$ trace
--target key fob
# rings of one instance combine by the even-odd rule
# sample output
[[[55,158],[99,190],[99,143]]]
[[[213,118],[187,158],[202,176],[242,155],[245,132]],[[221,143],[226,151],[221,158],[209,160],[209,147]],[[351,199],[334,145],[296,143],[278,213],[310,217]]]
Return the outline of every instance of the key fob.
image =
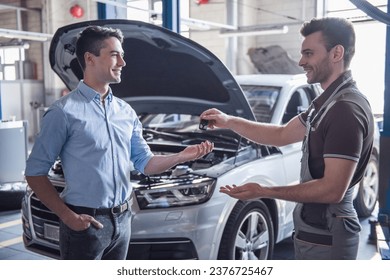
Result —
[[[201,119],[199,125],[199,129],[202,130],[207,130],[208,125],[209,121],[204,119]]]

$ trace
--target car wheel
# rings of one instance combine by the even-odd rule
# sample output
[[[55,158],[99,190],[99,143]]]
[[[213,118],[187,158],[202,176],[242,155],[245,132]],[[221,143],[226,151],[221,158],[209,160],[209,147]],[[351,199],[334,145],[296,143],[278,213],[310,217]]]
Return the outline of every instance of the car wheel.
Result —
[[[375,207],[378,198],[379,178],[378,165],[378,161],[376,157],[372,156],[366,168],[364,175],[362,179],[358,185],[358,191],[357,196],[354,201],[354,205],[359,217],[369,217],[372,213]]]
[[[274,245],[274,236],[273,225],[269,211],[265,204],[261,201],[249,202],[245,202],[239,201],[234,208],[231,213],[225,228],[221,241],[218,255],[218,259],[243,260],[264,260],[272,258]]]

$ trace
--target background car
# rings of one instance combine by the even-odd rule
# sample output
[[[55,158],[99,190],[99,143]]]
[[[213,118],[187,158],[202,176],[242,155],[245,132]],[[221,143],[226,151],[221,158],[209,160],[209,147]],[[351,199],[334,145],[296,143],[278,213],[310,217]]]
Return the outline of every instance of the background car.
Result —
[[[197,160],[181,164],[161,174],[146,176],[133,169],[131,179],[134,190],[132,232],[127,259],[271,259],[275,244],[291,236],[293,230],[292,213],[295,203],[274,199],[261,199],[242,202],[218,192],[218,187],[230,184],[243,184],[247,182],[257,182],[264,185],[275,186],[294,184],[299,181],[300,142],[278,148],[256,144],[241,137],[232,131],[223,129],[199,130],[199,115],[206,109],[214,107],[233,115],[255,120],[283,123],[304,109],[320,92],[318,85],[307,85],[305,75],[262,75],[253,77],[260,84],[250,85],[245,82],[246,77],[234,77],[212,53],[196,43],[168,30],[142,22],[119,20],[106,20],[79,23],[61,28],[54,35],[50,49],[51,67],[72,90],[83,76],[74,54],[75,37],[86,25],[97,24],[120,28],[125,35],[124,46],[127,65],[122,72],[122,83],[112,85],[114,94],[127,101],[136,111],[143,124],[144,137],[155,154],[168,154],[177,152],[192,144],[207,140],[214,142],[215,148],[211,153]],[[52,257],[58,257],[58,218],[40,202],[29,187],[22,206],[23,237],[26,248]],[[47,175],[60,193],[66,186],[59,160]]]

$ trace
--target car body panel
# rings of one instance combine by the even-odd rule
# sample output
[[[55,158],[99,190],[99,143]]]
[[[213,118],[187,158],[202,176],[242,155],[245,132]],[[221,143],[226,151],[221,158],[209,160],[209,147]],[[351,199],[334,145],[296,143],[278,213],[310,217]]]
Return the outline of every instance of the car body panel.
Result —
[[[199,259],[217,259],[219,245],[223,231],[230,213],[236,202],[236,200],[218,192],[218,186],[222,186],[228,184],[236,184],[238,185],[249,182],[257,182],[261,184],[272,186],[287,184],[283,172],[274,168],[276,166],[282,164],[283,158],[279,155],[253,161],[219,177],[216,183],[217,187],[214,191],[213,198],[201,205],[192,206],[180,208],[136,211],[132,224],[132,241],[140,239],[151,239],[155,240],[167,238],[180,237],[184,237],[192,240],[197,250]],[[280,233],[277,237],[277,242],[282,240],[291,235],[293,229],[292,220],[292,211],[291,207],[286,207],[286,203],[281,203],[277,205],[278,220],[280,221]],[[210,250],[210,245],[214,248]]]

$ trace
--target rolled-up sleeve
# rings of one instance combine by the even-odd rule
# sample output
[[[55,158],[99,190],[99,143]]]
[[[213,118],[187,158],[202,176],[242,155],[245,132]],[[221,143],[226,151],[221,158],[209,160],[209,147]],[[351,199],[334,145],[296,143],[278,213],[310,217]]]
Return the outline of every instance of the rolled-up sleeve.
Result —
[[[66,119],[62,109],[56,106],[52,106],[43,116],[41,124],[41,129],[35,141],[34,145],[26,163],[25,176],[39,176],[46,175],[58,157],[65,141],[67,132]]]
[[[147,143],[144,139],[142,133],[142,125],[138,118],[136,118],[134,124],[133,132],[131,140],[131,161],[133,162],[134,168],[143,173],[146,166],[149,161],[153,156],[153,154],[150,149],[150,148]]]

